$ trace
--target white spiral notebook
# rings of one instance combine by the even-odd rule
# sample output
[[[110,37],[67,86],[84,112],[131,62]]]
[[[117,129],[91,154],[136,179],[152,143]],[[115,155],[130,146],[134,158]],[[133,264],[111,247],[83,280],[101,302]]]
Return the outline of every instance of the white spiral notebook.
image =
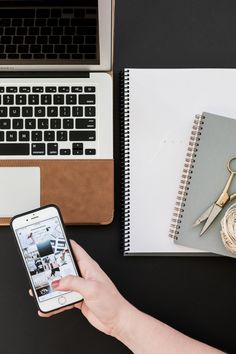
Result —
[[[123,219],[122,217],[123,249],[125,255],[154,254],[169,254],[174,255],[181,254],[202,254],[201,251],[176,244],[169,236],[169,230],[186,154],[194,116],[206,111],[232,118],[236,117],[235,93],[236,69],[126,69],[123,74],[122,129],[122,193]]]

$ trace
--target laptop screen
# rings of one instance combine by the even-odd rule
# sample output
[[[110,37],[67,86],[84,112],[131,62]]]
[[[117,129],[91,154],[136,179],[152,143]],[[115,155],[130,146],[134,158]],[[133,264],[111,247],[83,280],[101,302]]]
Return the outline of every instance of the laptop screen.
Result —
[[[57,65],[79,64],[84,65],[100,65],[99,40],[98,7],[98,0],[6,0],[0,0],[0,64],[21,64],[46,65],[50,64]]]

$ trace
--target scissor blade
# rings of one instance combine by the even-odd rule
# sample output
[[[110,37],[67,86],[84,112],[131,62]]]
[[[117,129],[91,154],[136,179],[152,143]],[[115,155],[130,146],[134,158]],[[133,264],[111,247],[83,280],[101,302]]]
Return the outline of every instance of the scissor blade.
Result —
[[[193,227],[197,226],[208,218],[215,204],[212,204],[201,216],[197,219],[193,225]]]
[[[214,205],[206,222],[200,234],[201,237],[203,234],[209,227],[221,211],[222,209],[221,207],[215,204]]]

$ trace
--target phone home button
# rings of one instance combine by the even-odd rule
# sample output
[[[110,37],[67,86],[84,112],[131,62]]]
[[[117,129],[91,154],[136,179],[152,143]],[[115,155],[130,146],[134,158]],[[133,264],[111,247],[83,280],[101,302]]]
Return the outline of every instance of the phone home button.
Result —
[[[66,302],[66,298],[63,296],[62,296],[58,298],[58,301],[60,305],[64,305]]]

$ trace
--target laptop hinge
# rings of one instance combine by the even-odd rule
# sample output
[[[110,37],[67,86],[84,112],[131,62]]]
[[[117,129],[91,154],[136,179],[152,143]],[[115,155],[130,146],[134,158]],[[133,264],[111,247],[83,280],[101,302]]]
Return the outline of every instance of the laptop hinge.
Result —
[[[0,78],[90,78],[90,73],[85,71],[38,71],[40,72],[34,71],[14,71],[10,72],[12,71],[3,72],[5,71],[0,71]]]

